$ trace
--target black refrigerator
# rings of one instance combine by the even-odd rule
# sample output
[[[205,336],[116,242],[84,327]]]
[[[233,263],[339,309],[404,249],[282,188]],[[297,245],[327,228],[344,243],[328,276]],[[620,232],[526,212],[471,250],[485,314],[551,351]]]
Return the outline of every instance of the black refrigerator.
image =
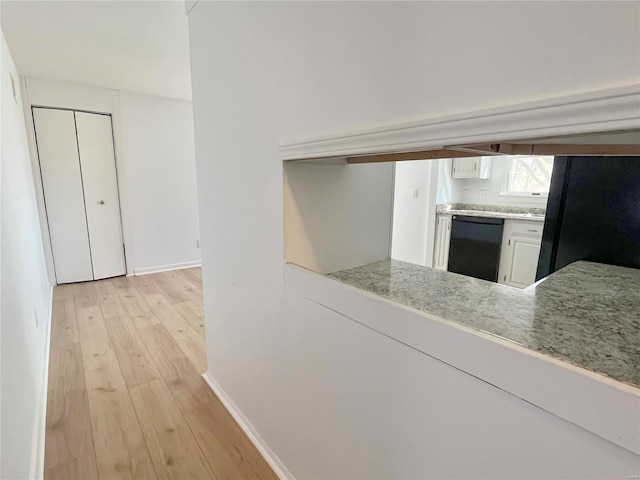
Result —
[[[537,271],[536,280],[541,279],[575,261],[584,260],[627,267],[640,268],[640,157],[620,157],[614,156],[590,157],[555,157]]]

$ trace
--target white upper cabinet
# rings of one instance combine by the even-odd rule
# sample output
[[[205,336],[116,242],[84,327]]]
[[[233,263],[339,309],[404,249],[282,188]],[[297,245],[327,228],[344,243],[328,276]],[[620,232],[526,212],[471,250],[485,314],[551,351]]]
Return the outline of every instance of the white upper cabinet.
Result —
[[[485,157],[468,157],[454,158],[452,164],[453,164],[452,171],[452,178],[456,179],[469,178],[482,178],[484,179],[489,178],[490,170],[491,157]]]

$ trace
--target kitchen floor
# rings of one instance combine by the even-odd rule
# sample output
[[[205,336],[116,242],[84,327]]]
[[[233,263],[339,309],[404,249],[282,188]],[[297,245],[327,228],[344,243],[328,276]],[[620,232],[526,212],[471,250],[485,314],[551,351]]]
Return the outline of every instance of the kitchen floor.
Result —
[[[45,452],[45,479],[142,479],[169,478],[184,479],[277,478],[264,460],[201,376],[206,369],[201,269],[194,268],[133,277],[124,277],[55,287],[51,333]]]

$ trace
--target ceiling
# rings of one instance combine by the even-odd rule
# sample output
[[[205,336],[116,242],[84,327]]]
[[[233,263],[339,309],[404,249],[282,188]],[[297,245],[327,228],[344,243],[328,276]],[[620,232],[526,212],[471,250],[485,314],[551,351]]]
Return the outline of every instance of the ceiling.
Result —
[[[182,1],[1,1],[0,8],[2,29],[20,74],[33,77],[76,82],[96,86],[186,100],[191,100],[191,89],[187,19]]]

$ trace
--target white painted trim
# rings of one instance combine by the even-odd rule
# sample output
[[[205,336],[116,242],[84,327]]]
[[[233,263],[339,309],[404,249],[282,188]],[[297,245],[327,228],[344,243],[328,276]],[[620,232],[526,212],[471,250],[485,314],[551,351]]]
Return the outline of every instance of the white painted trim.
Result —
[[[111,91],[111,98],[112,106],[111,110],[112,130],[116,171],[116,178],[118,189],[118,197],[122,231],[122,236],[127,274],[133,274],[133,265],[135,261],[133,254],[133,237],[129,204],[129,192],[126,163],[127,163],[124,152],[123,130],[120,99],[120,93],[117,91]]]
[[[636,388],[532,350],[505,339],[392,301],[292,264],[284,264],[285,293],[296,295],[328,308],[358,323],[387,336],[530,403],[549,413],[578,426],[636,454],[640,454],[640,431],[636,428],[640,423],[640,389]]]
[[[175,270],[197,267],[201,266],[201,261],[193,261],[189,262],[185,262],[173,264],[164,265],[152,267],[146,267],[142,268],[134,269],[133,274],[137,276],[142,275],[160,272]]]
[[[202,376],[207,383],[229,412],[272,469],[279,479],[284,480],[290,479],[294,480],[293,476],[288,470],[284,464],[271,449],[259,434],[255,428],[216,380],[211,376],[209,372],[205,372]]]
[[[46,419],[48,387],[49,362],[50,358],[52,318],[53,312],[53,286],[50,287],[50,295],[48,324],[46,329],[43,377],[41,382],[42,388],[37,416],[35,423],[34,436],[32,443],[34,447],[32,451],[30,479],[42,479],[44,475],[45,447],[46,427]]]
[[[286,143],[280,146],[283,160],[315,159],[353,155],[417,150],[472,143],[480,143],[517,140],[636,129],[640,129],[640,83],[626,86],[551,98],[530,102],[423,120],[396,124]]]

